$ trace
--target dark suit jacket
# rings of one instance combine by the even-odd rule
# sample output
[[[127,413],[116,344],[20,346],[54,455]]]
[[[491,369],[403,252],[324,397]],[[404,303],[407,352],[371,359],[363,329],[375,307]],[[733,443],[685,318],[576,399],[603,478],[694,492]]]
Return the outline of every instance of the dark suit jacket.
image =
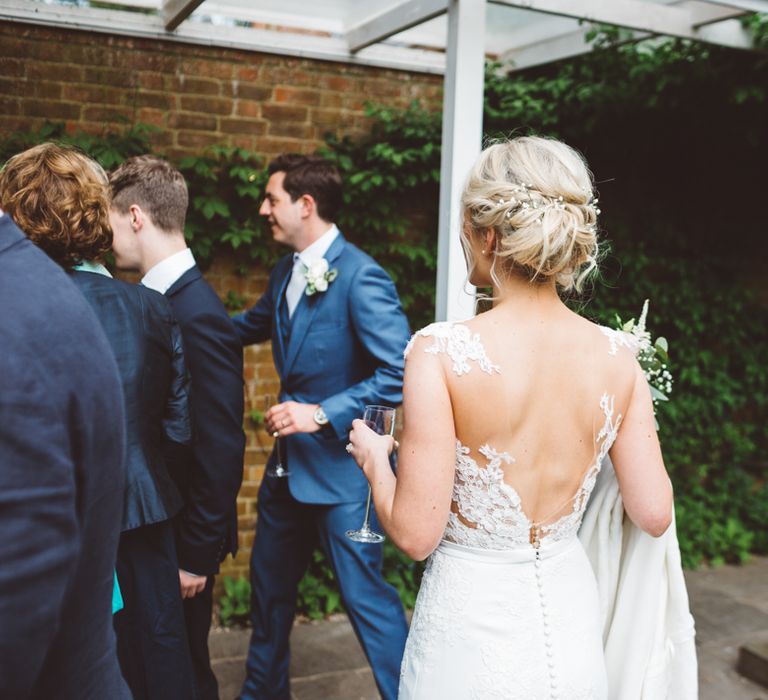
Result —
[[[7,215],[0,219],[0,534],[0,699],[95,700],[131,698],[118,667],[111,611],[114,568],[120,526],[124,481],[122,462],[124,446],[123,398],[117,368],[109,345],[93,312],[64,272],[22,234]]]
[[[182,506],[181,496],[168,471],[163,448],[165,440],[186,444],[191,440],[190,412],[188,403],[189,379],[185,364],[180,331],[167,300],[163,295],[140,285],[130,284],[91,272],[73,272],[70,276],[97,314],[118,363],[125,399],[126,425],[126,487],[124,497],[122,531],[166,520],[178,513]]]
[[[192,381],[191,397],[193,436],[192,450],[175,452],[173,472],[184,498],[185,505],[179,520],[177,542],[179,567],[194,574],[208,575],[217,573],[220,561],[229,553],[237,552],[237,523],[236,500],[242,479],[245,438],[242,427],[244,406],[242,348],[232,323],[221,301],[196,267],[192,267],[165,292],[181,329],[187,362]]]
[[[367,490],[367,480],[345,449],[353,419],[362,417],[365,404],[396,406],[401,403],[404,366],[403,352],[409,339],[409,327],[392,280],[376,261],[339,235],[325,254],[330,267],[337,269],[338,275],[325,291],[302,297],[289,322],[285,306],[285,291],[293,269],[292,255],[282,258],[274,268],[265,292],[254,307],[233,319],[243,345],[271,339],[274,361],[281,380],[281,400],[321,404],[330,422],[326,429],[317,432],[292,434],[281,441],[282,455],[291,473],[288,483],[292,495],[301,502],[324,504],[363,501]]]

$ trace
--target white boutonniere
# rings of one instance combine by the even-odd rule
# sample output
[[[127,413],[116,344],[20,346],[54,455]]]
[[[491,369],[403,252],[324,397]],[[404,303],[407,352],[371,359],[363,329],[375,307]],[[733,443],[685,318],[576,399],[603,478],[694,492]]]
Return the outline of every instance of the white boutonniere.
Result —
[[[305,293],[308,297],[318,293],[325,292],[330,284],[336,279],[338,272],[336,268],[330,269],[328,262],[325,258],[321,258],[312,262],[305,272],[305,278],[307,282]]]

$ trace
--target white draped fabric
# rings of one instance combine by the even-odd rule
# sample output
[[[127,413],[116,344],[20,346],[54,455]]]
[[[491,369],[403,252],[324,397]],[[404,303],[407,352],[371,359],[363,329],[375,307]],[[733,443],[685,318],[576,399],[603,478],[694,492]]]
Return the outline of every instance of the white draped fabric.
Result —
[[[654,538],[641,531],[626,518],[613,466],[608,457],[604,462],[581,525],[579,537],[592,565],[598,586],[609,694],[611,700],[697,700],[698,694],[694,620],[690,613],[674,520],[664,536]]]

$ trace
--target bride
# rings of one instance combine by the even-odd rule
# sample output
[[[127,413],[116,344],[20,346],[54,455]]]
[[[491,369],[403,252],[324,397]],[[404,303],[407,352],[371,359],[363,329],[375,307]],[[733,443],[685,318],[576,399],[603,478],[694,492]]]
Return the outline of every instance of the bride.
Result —
[[[388,458],[395,445],[393,438],[374,434],[362,421],[355,421],[348,448],[370,481],[378,520],[398,547],[416,560],[430,556],[417,601],[401,671],[400,699],[608,699],[600,604],[595,576],[577,533],[605,456],[611,457],[626,513],[636,527],[657,538],[666,532],[673,518],[672,489],[659,447],[649,386],[630,348],[620,335],[594,324],[566,308],[558,293],[580,288],[597,261],[596,209],[590,174],[581,156],[560,141],[524,136],[488,147],[473,166],[462,196],[465,223],[462,238],[472,284],[493,289],[493,308],[463,323],[435,323],[418,332],[407,347],[404,392],[404,426],[395,477]]]

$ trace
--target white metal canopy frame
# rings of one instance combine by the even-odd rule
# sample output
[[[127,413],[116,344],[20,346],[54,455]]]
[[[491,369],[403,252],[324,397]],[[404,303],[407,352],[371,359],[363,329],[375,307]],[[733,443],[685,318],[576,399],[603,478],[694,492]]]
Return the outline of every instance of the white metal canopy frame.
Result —
[[[70,27],[76,29],[231,48],[444,75],[444,95],[436,315],[439,321],[465,319],[474,313],[473,291],[464,287],[466,273],[459,237],[460,225],[459,196],[466,174],[481,149],[484,61],[489,56],[517,70],[581,54],[590,50],[584,34],[595,25],[611,25],[629,30],[637,39],[660,34],[741,49],[753,49],[752,40],[740,21],[746,14],[768,12],[768,0],[312,0],[32,0],[0,0],[0,20]]]

